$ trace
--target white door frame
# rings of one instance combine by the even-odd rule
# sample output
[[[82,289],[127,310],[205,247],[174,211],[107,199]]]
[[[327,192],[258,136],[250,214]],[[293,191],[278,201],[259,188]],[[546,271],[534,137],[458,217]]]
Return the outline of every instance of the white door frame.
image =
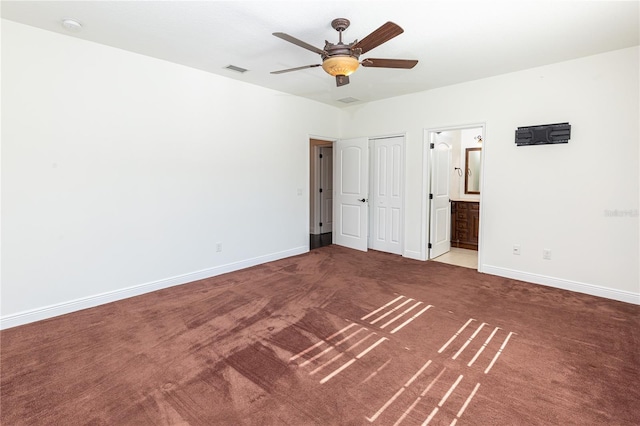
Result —
[[[483,266],[484,262],[483,249],[484,221],[485,209],[482,200],[484,192],[485,182],[484,176],[485,174],[486,142],[487,140],[486,123],[473,123],[461,125],[425,128],[423,132],[422,190],[421,199],[421,208],[422,212],[421,217],[421,239],[420,260],[428,260],[429,252],[428,248],[430,227],[430,207],[429,198],[431,178],[431,151],[430,146],[433,136],[436,132],[441,132],[474,128],[481,128],[483,138],[481,159],[480,208],[479,240],[478,247],[478,271],[483,273]]]

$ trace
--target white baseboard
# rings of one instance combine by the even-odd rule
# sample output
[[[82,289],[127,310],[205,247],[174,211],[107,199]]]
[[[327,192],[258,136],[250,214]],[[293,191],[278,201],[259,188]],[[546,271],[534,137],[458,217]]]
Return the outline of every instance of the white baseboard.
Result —
[[[557,278],[536,274],[499,267],[487,265],[481,265],[482,272],[489,274],[547,286],[592,295],[633,304],[640,305],[640,293],[636,293],[625,291],[589,284]]]
[[[183,284],[243,269],[265,263],[309,252],[309,246],[303,246],[292,249],[261,256],[180,275],[95,295],[47,306],[0,317],[0,330],[26,324],[85,309],[170,287]]]
[[[422,253],[418,251],[405,250],[403,256],[404,257],[416,260],[424,261],[427,259],[424,259]]]

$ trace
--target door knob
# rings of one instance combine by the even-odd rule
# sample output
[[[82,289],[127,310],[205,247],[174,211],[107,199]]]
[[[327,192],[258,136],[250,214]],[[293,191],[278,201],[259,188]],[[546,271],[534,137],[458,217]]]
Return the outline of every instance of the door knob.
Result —
[[[358,201],[364,202],[363,203],[367,201],[365,198],[361,198],[363,199],[358,199]]]

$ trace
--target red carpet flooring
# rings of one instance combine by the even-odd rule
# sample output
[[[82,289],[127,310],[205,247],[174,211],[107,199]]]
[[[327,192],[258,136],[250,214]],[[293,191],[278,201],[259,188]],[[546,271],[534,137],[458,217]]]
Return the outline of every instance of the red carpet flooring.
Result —
[[[3,425],[526,425],[640,425],[640,307],[633,305],[477,273],[472,270],[434,262],[420,262],[378,252],[362,253],[330,245],[307,254],[0,332],[1,344],[0,420]]]

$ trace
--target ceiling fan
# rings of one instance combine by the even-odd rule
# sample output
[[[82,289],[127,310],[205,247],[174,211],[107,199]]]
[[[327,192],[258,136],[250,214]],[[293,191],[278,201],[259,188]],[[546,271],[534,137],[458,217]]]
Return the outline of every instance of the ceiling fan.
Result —
[[[350,26],[350,20],[343,18],[336,18],[330,24],[339,34],[339,41],[335,44],[325,41],[324,49],[317,48],[285,33],[277,32],[272,34],[277,37],[318,54],[322,57],[322,63],[304,66],[271,72],[271,74],[278,74],[321,66],[329,74],[336,77],[337,87],[349,84],[349,77],[360,65],[367,67],[411,69],[417,64],[417,60],[370,58],[359,61],[360,55],[365,53],[399,35],[405,31],[394,22],[387,22],[360,41],[356,40],[348,45],[342,42],[342,32]]]

